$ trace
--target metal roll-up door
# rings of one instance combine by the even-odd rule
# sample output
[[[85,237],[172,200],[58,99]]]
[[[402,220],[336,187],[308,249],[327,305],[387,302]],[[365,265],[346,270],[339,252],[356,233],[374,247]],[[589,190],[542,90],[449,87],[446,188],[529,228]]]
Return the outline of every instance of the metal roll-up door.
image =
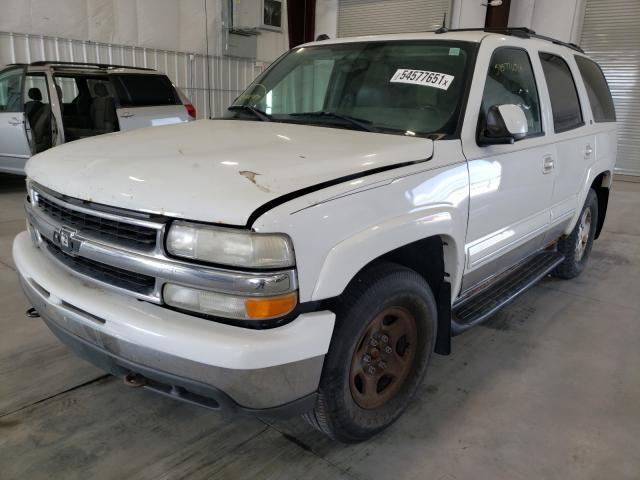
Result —
[[[640,0],[587,0],[581,40],[581,45],[590,56],[600,64],[609,84],[616,109],[619,132],[616,173],[631,175],[640,175],[640,89],[640,80]]]
[[[448,26],[451,8],[451,0],[339,0],[338,23],[338,36],[343,37],[366,35],[401,33],[432,31],[442,26],[443,17],[446,13]]]

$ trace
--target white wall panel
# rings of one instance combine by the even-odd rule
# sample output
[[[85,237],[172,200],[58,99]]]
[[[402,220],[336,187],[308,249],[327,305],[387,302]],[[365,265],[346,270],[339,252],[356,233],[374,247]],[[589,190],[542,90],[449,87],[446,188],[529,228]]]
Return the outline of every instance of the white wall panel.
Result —
[[[484,27],[487,10],[486,1],[482,2],[475,0],[453,0],[451,19],[451,28],[482,28]],[[513,9],[513,1],[511,7]]]
[[[53,36],[107,43],[201,53],[206,53],[206,39],[205,0],[0,0],[0,31]],[[213,55],[222,55],[229,39],[223,20],[228,0],[206,0],[208,17],[209,53]],[[288,29],[286,15],[286,1],[283,0],[283,21],[282,32],[262,30],[256,38],[257,50],[253,53],[261,62],[270,62],[288,49]]]
[[[281,23],[282,27],[281,31],[261,30],[258,37],[257,48],[257,56],[256,54],[257,60],[269,62],[274,60],[289,49],[287,8],[285,0],[283,1]]]
[[[576,25],[583,12],[583,0],[564,0],[559,2],[558,0],[536,0],[533,12],[532,28],[538,33],[556,38],[566,42],[576,42],[578,33]]]
[[[8,31],[28,32],[31,31],[31,22],[30,1],[20,0],[0,0],[0,11],[2,12],[0,15],[0,29]]]
[[[178,49],[184,51],[205,52],[206,48],[206,26],[204,11],[204,0],[179,0],[179,16],[178,20],[179,24],[179,45]],[[222,55],[223,51],[223,39],[224,37],[222,16],[224,0],[207,0],[207,15],[209,19],[208,25],[210,42],[209,48],[210,54],[218,55]]]
[[[520,0],[515,2],[511,2],[508,21],[508,25],[514,27],[524,27],[531,28],[533,21],[534,11],[536,0]]]
[[[175,0],[137,0],[138,38],[137,46],[166,49],[176,49],[178,45],[178,33],[179,3]]]
[[[30,0],[31,6],[31,25],[32,31],[45,33],[54,36],[64,36],[74,38],[88,38],[88,23],[87,0]]]
[[[338,8],[338,0],[316,0],[316,6],[315,29],[316,36],[321,34],[325,34],[332,38],[337,38]]]
[[[43,60],[59,61],[100,62],[132,66],[153,68],[166,73],[176,85],[188,95],[196,107],[199,118],[207,118],[209,114],[208,94],[211,96],[211,111],[213,116],[221,116],[237,96],[245,89],[255,76],[255,62],[251,59],[215,56],[209,56],[211,89],[207,89],[207,63],[206,56],[200,54],[82,41],[57,37],[8,33],[0,32],[0,66],[12,63],[27,63]]]
[[[206,22],[203,13],[203,0],[179,0],[179,36],[178,40],[179,50],[186,51],[202,51],[206,48],[205,35],[205,28]],[[214,36],[213,32],[209,32],[212,38],[219,38]],[[212,2],[208,2],[207,9],[211,7]]]
[[[113,43],[128,45],[137,45],[138,38],[137,27],[138,22],[137,15],[137,8],[135,0],[112,0],[114,12]]]
[[[525,27],[534,29],[537,33],[559,39],[566,42],[578,43],[581,21],[584,10],[584,0],[542,0],[519,0],[511,2],[508,24],[512,27]]]
[[[113,0],[87,0],[88,28],[88,38],[101,42],[110,43],[114,41],[113,36],[115,22],[114,11],[114,4]]]

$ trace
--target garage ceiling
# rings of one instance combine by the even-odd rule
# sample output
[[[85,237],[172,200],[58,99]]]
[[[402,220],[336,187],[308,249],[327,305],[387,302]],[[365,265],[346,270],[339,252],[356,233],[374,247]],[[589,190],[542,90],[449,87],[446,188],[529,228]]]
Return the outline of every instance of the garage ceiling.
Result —
[[[433,31],[442,25],[443,16],[446,12],[448,26],[451,9],[451,0],[340,0],[338,15],[338,37],[344,37],[365,35]]]

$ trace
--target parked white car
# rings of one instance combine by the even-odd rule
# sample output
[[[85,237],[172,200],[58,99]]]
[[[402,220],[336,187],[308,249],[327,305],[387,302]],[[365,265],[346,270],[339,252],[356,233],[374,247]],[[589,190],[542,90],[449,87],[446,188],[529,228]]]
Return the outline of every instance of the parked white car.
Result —
[[[66,145],[36,156],[27,163],[28,193],[25,204],[29,230],[16,237],[12,253],[34,316],[40,316],[57,336],[79,355],[134,385],[205,406],[260,415],[304,415],[313,426],[342,442],[361,441],[382,430],[401,415],[423,379],[432,352],[449,354],[451,337],[477,325],[547,274],[569,279],[582,273],[604,221],[616,154],[615,112],[602,70],[576,47],[542,38],[527,30],[515,29],[500,34],[481,31],[427,33],[333,40],[306,44],[289,52],[262,74],[230,108],[227,118],[116,134]]]
[[[114,65],[41,61],[28,64],[16,64],[0,68],[0,172],[24,174],[25,161],[33,155],[67,142],[121,130],[129,130],[150,126],[165,125],[195,120],[196,112],[187,97],[173,85],[166,75],[151,69],[126,67]]]

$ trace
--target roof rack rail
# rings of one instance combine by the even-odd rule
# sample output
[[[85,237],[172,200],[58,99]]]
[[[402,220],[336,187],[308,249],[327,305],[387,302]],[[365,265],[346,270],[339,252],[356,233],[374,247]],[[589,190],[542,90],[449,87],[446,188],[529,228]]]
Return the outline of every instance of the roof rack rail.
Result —
[[[58,65],[60,66],[81,68],[86,66],[100,68],[100,69],[119,68],[125,68],[130,69],[150,71],[154,71],[154,69],[143,67],[138,67],[122,65],[85,62],[54,61],[45,60],[41,61],[32,62],[28,65],[33,66],[54,66]]]
[[[442,27],[434,31],[434,33],[439,34],[450,32],[463,32],[468,31],[470,32],[477,31],[489,33],[495,33],[523,38],[535,38],[544,40],[570,48],[581,53],[585,51],[579,46],[573,43],[566,42],[550,37],[538,34],[535,31],[525,27],[490,28],[473,28],[449,29]]]

